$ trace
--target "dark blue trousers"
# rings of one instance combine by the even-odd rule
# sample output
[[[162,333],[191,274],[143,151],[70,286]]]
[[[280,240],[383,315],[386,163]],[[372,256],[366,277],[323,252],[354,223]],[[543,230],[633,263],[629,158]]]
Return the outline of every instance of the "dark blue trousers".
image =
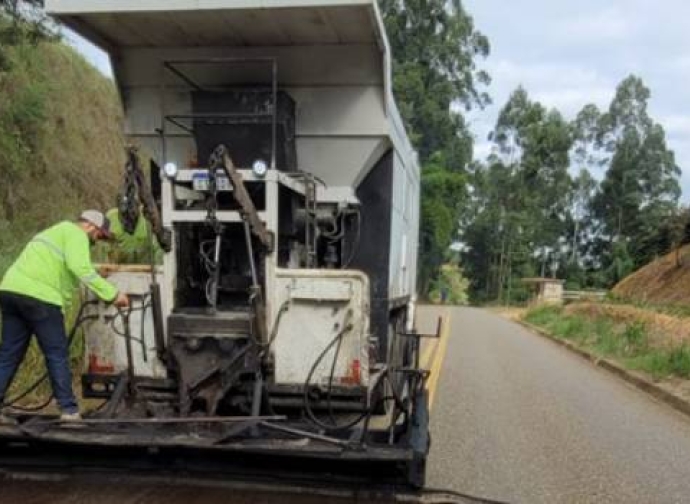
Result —
[[[72,388],[72,378],[69,359],[69,345],[64,326],[64,318],[60,307],[43,302],[36,299],[7,292],[0,292],[0,308],[2,315],[2,340],[0,346],[0,403],[4,403],[6,393],[26,353],[32,335],[36,335],[39,346],[44,355],[53,392],[56,400],[63,413],[78,413],[78,406]]]

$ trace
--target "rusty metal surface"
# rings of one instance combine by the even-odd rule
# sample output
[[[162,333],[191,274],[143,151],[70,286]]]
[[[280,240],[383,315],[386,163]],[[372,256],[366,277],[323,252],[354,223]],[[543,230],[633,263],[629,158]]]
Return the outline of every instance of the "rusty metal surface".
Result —
[[[126,447],[127,453],[116,453],[124,462],[138,458],[145,459],[150,452],[164,450],[168,453],[184,452],[193,454],[203,463],[215,463],[213,457],[220,457],[226,464],[233,464],[251,455],[261,457],[265,455],[291,458],[303,462],[311,460],[320,461],[365,462],[374,464],[405,463],[413,456],[407,448],[376,444],[365,445],[284,426],[278,431],[279,426],[268,423],[273,417],[249,417],[226,422],[221,418],[217,422],[191,419],[185,423],[154,420],[148,423],[141,420],[89,420],[78,423],[63,423],[49,418],[32,420],[16,426],[0,426],[0,466],[9,467],[15,459],[27,460],[31,464],[41,460],[32,460],[36,453],[53,449],[57,454],[56,463],[63,464],[62,453],[69,453],[74,456],[92,457],[94,464],[98,466],[97,460]],[[242,423],[255,424],[260,430],[256,436],[239,435],[228,438],[227,429]],[[152,464],[157,465],[162,460],[154,460]],[[15,445],[22,449],[11,451]]]
[[[366,504],[468,504],[493,502],[471,496],[435,490],[415,492],[392,488],[388,489],[357,488],[345,489],[324,487],[285,485],[258,485],[254,483],[238,481],[212,482],[189,479],[185,480],[160,478],[90,476],[74,478],[54,473],[5,473],[0,475],[2,502],[20,502],[24,504],[35,504],[47,502],[58,504],[220,504],[345,504],[353,503]]]
[[[152,504],[213,504],[217,503],[230,504],[280,503],[285,504],[315,504],[329,502],[338,503],[351,501],[340,499],[330,499],[326,500],[321,497],[309,497],[301,496],[290,498],[278,495],[268,496],[253,492],[241,492],[216,489],[208,489],[200,492],[198,488],[183,488],[166,486],[96,485],[76,485],[72,483],[31,483],[13,482],[8,484],[4,483],[2,489],[2,499],[6,502],[20,502],[29,504],[50,502],[56,504],[86,504],[90,503],[109,504],[137,504],[141,503]]]

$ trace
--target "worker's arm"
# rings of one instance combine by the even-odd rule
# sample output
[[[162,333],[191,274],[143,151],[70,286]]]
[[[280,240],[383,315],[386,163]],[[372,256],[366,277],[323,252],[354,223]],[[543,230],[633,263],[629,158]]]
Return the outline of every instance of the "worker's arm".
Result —
[[[118,289],[112,284],[100,276],[96,271],[91,261],[88,237],[83,233],[75,233],[70,234],[67,240],[65,249],[66,263],[69,270],[84,284],[102,300],[108,302],[114,302],[118,297]]]

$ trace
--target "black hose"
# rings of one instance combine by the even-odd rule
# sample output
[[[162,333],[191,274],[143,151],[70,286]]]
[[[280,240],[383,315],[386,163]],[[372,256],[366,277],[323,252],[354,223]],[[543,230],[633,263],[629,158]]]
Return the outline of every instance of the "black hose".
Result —
[[[354,420],[342,425],[328,424],[317,418],[312,409],[309,395],[310,389],[310,384],[313,376],[316,370],[328,352],[344,337],[345,333],[351,329],[352,325],[349,322],[344,324],[342,328],[320,354],[313,364],[309,372],[305,381],[303,399],[305,413],[309,419],[316,425],[327,431],[338,431],[350,429],[359,423],[368,414],[368,410]]]
[[[144,360],[146,363],[146,357],[145,338],[143,321],[145,317],[147,309],[152,307],[152,304],[147,301],[148,296],[142,296],[142,303],[140,307],[131,307],[126,311],[129,314],[140,311],[142,312],[141,319],[142,317],[141,331],[140,338],[129,335],[128,337],[125,326],[125,311],[118,309],[117,313],[111,320],[110,327],[114,334],[127,339],[127,338],[140,344],[144,351]],[[122,318],[123,326],[121,331],[116,325],[117,318]]]
[[[279,325],[283,315],[289,308],[289,300],[285,300],[282,304],[279,309],[274,322],[271,333],[266,344],[260,353],[260,357],[267,355],[271,347],[278,335],[278,331]]]
[[[508,504],[508,501],[500,501],[468,494],[453,490],[440,489],[425,487],[421,492],[425,502],[428,502],[434,504],[456,504],[458,500],[475,502],[481,504]]]
[[[338,338],[330,371],[329,376],[328,386],[327,401],[327,407],[329,415],[330,420],[333,425],[337,425],[334,414],[332,403],[333,380],[334,378],[335,370],[340,352],[342,345],[343,337]]]
[[[316,416],[311,406],[311,401],[309,395],[311,380],[316,370],[332,347],[337,344],[339,349],[345,333],[352,329],[352,324],[347,321],[347,317],[343,327],[329,343],[317,358],[311,368],[305,381],[303,400],[305,413],[310,421],[326,431],[334,432],[346,430],[350,429],[365,419],[368,421],[379,402],[374,405],[370,405],[365,411],[354,419],[342,425],[338,425],[333,417],[332,408],[330,402],[330,397],[332,393],[332,383],[335,365],[340,350],[336,350],[333,361],[329,378],[329,389],[328,393],[329,401],[328,409],[332,424],[325,423]],[[378,385],[379,381],[389,376],[387,370],[379,376],[374,388]],[[393,399],[399,407],[403,405],[399,398],[394,396]]]
[[[400,411],[407,417],[408,413],[405,406],[396,389],[390,375],[390,371],[387,367],[377,378],[377,381],[372,385],[372,389],[376,388],[382,380],[388,379],[391,384],[392,396],[384,396],[368,407],[363,413],[353,420],[342,425],[338,425],[335,420],[331,402],[332,392],[332,385],[336,366],[343,338],[346,332],[352,328],[352,324],[348,322],[329,343],[314,362],[305,381],[303,398],[304,408],[309,420],[322,429],[333,432],[350,429],[365,419],[364,432],[368,429],[369,420],[378,405],[391,399]],[[328,386],[327,401],[329,417],[332,423],[328,424],[317,418],[312,409],[309,394],[311,380],[316,370],[326,355],[334,345],[337,345],[330,371]],[[397,421],[397,414],[393,421]]]
[[[12,399],[3,403],[1,407],[10,407],[21,412],[34,412],[39,411],[48,406],[54,397],[52,393],[43,403],[37,406],[27,407],[19,407],[15,405],[36,390],[48,377],[48,373],[45,372],[33,383]],[[85,321],[98,319],[97,315],[83,316],[85,308],[89,305],[97,304],[99,301],[85,301],[80,307],[77,316],[68,336],[68,347],[71,347],[78,330]]]
[[[15,406],[16,404],[36,390],[48,377],[47,371],[39,377],[36,381],[15,397],[8,401],[2,404],[3,407],[11,407],[17,411],[30,413],[40,411],[47,407],[55,396],[52,393],[44,402],[36,406],[24,407]],[[78,330],[84,322],[91,320],[98,320],[98,315],[82,316],[86,306],[98,304],[97,300],[85,302],[81,305],[76,319],[68,336],[68,346],[71,347]],[[129,311],[137,311],[141,310],[145,314],[146,309],[150,306],[143,299],[141,308],[133,308]],[[116,329],[115,324],[116,316],[111,323],[111,328],[116,335],[127,336]],[[137,341],[137,338],[131,337],[130,339]],[[118,315],[123,314],[118,309]],[[143,345],[145,341],[139,341]]]

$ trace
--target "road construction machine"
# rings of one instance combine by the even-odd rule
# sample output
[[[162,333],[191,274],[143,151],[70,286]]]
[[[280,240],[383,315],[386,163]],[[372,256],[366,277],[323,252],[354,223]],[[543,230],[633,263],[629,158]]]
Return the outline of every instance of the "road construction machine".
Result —
[[[78,320],[85,333],[83,396],[103,402],[76,428],[45,415],[26,415],[17,429],[2,429],[2,463],[15,463],[39,452],[45,464],[63,463],[67,453],[70,467],[122,466],[144,471],[160,468],[282,480],[388,483],[423,487],[429,441],[426,371],[420,368],[420,338],[414,321],[419,227],[420,173],[415,152],[406,134],[392,93],[391,56],[381,15],[374,0],[47,0],[46,9],[54,18],[108,53],[124,111],[125,133],[129,143],[127,175],[130,184],[118,201],[124,225],[143,206],[154,239],[163,250],[163,263],[116,267],[109,279],[130,296],[133,307],[124,311],[87,298]]]

